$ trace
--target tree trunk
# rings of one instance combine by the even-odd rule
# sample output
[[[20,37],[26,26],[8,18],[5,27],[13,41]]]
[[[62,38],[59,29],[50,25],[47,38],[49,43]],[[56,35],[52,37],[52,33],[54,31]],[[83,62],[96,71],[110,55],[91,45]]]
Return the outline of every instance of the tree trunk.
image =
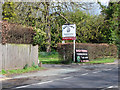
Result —
[[[46,24],[47,23],[45,28],[46,30],[46,38],[47,36],[46,43],[47,43],[46,48],[46,52],[51,52],[51,32],[50,25],[49,12],[49,2],[45,2],[46,4],[46,8],[45,6],[46,10],[46,16],[45,14],[46,18],[45,16],[46,20]]]
[[[118,38],[119,40],[118,40],[118,43],[119,45],[118,45],[118,59],[120,59],[120,27],[119,26],[120,26],[120,10],[118,14],[119,15],[118,17],[118,24],[119,24],[118,26]],[[120,1],[118,2],[118,5],[120,5]],[[120,7],[120,6],[119,6]]]
[[[51,52],[51,33],[50,26],[49,24],[47,29],[48,29],[47,37],[48,37],[47,41],[47,45],[46,52]]]

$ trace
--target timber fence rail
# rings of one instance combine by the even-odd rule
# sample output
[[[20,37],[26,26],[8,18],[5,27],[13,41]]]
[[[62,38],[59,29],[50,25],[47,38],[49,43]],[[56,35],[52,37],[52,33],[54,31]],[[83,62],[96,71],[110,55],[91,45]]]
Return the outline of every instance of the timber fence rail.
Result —
[[[17,69],[21,69],[27,64],[29,65],[27,66],[32,66],[33,62],[36,66],[38,63],[38,45],[34,46],[31,44],[6,44],[4,45],[0,44],[0,64],[1,62],[0,66],[0,70],[4,69],[6,70]]]

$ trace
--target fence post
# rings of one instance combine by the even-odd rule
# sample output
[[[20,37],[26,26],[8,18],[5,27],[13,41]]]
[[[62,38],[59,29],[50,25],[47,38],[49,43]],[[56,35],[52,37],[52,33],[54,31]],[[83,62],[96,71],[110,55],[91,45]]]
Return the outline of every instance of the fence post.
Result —
[[[2,21],[1,23],[2,19],[2,4],[3,0],[0,0],[0,72],[2,69],[2,43],[1,45],[2,39],[1,35],[2,31]],[[0,90],[2,89],[2,82],[0,82]]]

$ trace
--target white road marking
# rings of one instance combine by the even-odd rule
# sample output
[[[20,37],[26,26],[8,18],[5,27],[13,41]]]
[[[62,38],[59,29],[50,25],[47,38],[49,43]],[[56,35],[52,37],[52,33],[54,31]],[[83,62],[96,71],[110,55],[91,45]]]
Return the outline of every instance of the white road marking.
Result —
[[[50,74],[53,75],[59,75],[57,74]]]
[[[100,90],[107,90],[107,88],[118,88],[118,86],[110,86],[105,88],[103,87],[97,87],[100,88],[104,88]]]
[[[49,81],[38,83],[33,84],[22,86],[16,87],[16,89],[28,87],[32,85],[38,85],[48,83],[52,82],[56,80],[62,80],[60,79],[56,79],[54,80]],[[64,79],[68,79],[74,77],[72,76],[63,78]],[[103,71],[108,71],[113,69],[106,69]],[[107,88],[113,88],[115,86],[110,86]],[[83,75],[87,75],[89,73],[83,73],[85,74],[80,74]],[[95,71],[97,72],[93,72],[93,73],[97,73],[102,71]],[[64,68],[63,70],[65,70]],[[55,73],[54,75],[56,75]]]
[[[44,75],[42,76],[46,76],[48,75]]]
[[[87,75],[89,73],[83,73],[85,74],[80,74],[83,75]]]
[[[52,81],[48,81],[39,83],[36,83],[40,85],[41,84],[43,84],[53,82],[53,80],[50,80]],[[32,85],[36,85],[37,84],[32,84]]]
[[[62,80],[60,79],[54,79],[57,80]]]
[[[106,87],[109,88],[120,88],[117,86],[108,86],[110,87]]]
[[[109,86],[108,88],[113,88],[113,86]]]
[[[114,88],[120,88],[118,86],[114,86]]]
[[[16,87],[16,89],[28,87],[31,85],[24,85],[26,86],[22,86]]]
[[[67,78],[62,78],[64,79],[68,79],[73,77],[65,77]]]
[[[62,80],[60,79],[57,79],[49,81],[38,83],[33,84],[22,86],[16,87],[16,89],[28,87],[32,85],[39,85],[52,82],[56,80]],[[72,76],[70,77],[63,78],[63,79],[67,79],[72,78]]]
[[[102,71],[95,71],[97,72],[92,72],[94,73],[98,73]]]
[[[106,69],[103,71],[108,71],[113,69]]]
[[[23,88],[28,87],[32,85],[38,85],[47,83],[54,82],[52,81],[53,80],[49,81],[38,83],[28,85],[16,87],[18,89],[19,88]]]

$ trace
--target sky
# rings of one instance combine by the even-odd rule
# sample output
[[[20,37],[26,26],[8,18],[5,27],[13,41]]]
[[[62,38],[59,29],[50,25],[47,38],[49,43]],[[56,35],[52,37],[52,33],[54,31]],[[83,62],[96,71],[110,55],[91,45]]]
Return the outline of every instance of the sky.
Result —
[[[100,1],[102,5],[108,5],[108,2],[111,0],[97,0]]]
[[[89,12],[90,14],[95,15],[99,15],[101,11],[101,9],[99,5],[98,3],[97,5],[97,1],[101,2],[102,5],[108,6],[109,0],[96,0],[95,4],[94,3],[93,7]],[[91,0],[90,0],[91,2],[93,1]],[[95,1],[95,0],[94,0],[94,1]]]
[[[95,4],[93,5],[93,8],[91,10],[89,10],[89,13],[93,15],[99,15],[101,10],[99,5],[97,4],[97,1],[100,1],[102,5],[106,5],[107,7],[108,3],[110,0],[59,0],[60,1],[68,2],[68,1],[74,1],[74,2],[77,2],[80,1],[80,2],[94,2]],[[24,0],[13,0],[13,1],[24,1]],[[32,1],[32,0],[25,0],[25,1],[29,1],[29,2]],[[53,0],[53,1],[57,1],[57,0]],[[4,0],[2,0],[3,2]],[[35,0],[36,2],[37,0]],[[41,2],[42,0],[40,0]],[[1,0],[0,0],[1,1]],[[34,0],[33,0],[34,1]],[[39,0],[38,1],[39,1]],[[44,0],[43,0],[44,1]]]

